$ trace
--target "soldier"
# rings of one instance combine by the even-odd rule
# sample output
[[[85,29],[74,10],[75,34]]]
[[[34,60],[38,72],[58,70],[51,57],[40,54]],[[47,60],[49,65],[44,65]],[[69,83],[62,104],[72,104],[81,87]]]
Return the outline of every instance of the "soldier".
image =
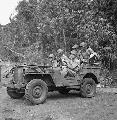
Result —
[[[76,43],[72,48],[73,49],[72,52],[74,49],[77,53],[76,52],[77,55],[78,60],[80,55],[80,50],[77,48],[79,47]]]
[[[88,52],[90,56],[89,57],[89,64],[93,65],[94,63],[96,63],[94,64],[99,63],[99,55],[90,48],[88,48],[87,51]]]
[[[58,55],[59,59],[58,57],[59,65],[61,68],[61,75],[62,73],[64,77],[67,75],[68,71],[68,65],[70,61],[70,59],[65,55],[63,50],[62,49],[58,49],[57,51]]]
[[[49,64],[49,66],[53,66],[53,60],[54,56],[55,55],[51,54],[48,56],[49,60],[48,66]]]
[[[58,49],[57,51],[58,55],[58,59],[61,65],[66,65],[68,63],[69,59],[64,53],[65,52],[61,49]]]
[[[78,71],[80,67],[80,59],[78,59],[77,55],[77,51],[73,50],[71,52],[70,59],[70,63],[68,67],[74,71]]]
[[[86,51],[87,47],[87,44],[84,42],[83,41],[80,45],[80,49],[81,48],[79,52],[81,61],[84,62],[86,62],[87,64],[89,55],[88,52]]]
[[[77,51],[76,50],[72,50],[70,56],[69,57],[71,61],[75,54],[75,57],[77,55]]]
[[[50,54],[49,57],[50,65],[55,68],[58,66],[57,60],[55,58],[54,54]]]

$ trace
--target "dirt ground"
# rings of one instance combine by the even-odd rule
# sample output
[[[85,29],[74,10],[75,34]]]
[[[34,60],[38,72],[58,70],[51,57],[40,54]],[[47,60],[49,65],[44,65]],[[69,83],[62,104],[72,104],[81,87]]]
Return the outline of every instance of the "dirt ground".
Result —
[[[69,95],[62,95],[57,92],[55,92],[49,93],[48,97],[45,103],[44,104],[36,105],[35,106],[30,104],[30,103],[23,98],[19,100],[16,100],[12,99],[7,95],[5,86],[0,89],[0,120],[117,120],[117,89],[103,88],[98,88],[97,90],[97,94],[95,97],[88,99],[90,98],[81,98],[78,93],[79,92],[71,91]]]

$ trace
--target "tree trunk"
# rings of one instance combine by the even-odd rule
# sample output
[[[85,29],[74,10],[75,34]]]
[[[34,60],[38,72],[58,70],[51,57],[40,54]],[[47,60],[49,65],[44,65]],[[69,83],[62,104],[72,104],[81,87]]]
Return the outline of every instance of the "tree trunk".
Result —
[[[65,30],[63,28],[63,35],[64,39],[65,51],[65,55],[66,53],[66,39],[65,34]]]
[[[56,50],[58,45],[57,39],[57,35],[55,35],[55,42]]]

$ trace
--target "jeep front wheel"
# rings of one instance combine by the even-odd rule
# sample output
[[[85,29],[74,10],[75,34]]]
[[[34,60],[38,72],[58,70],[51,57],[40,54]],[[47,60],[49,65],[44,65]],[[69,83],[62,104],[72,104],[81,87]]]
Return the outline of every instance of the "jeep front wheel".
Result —
[[[95,96],[96,92],[96,85],[95,81],[91,78],[85,78],[83,81],[83,82],[80,89],[80,93],[82,97],[90,98],[94,96]]]
[[[34,79],[32,80],[27,84],[25,92],[26,99],[28,99],[31,103],[35,104],[39,104],[43,103],[46,99],[47,97],[48,89],[47,84],[43,81],[39,79]]]
[[[20,93],[20,90],[18,93],[18,90],[13,88],[7,87],[7,93],[10,97],[14,99],[18,99],[22,98],[25,94],[26,93]]]

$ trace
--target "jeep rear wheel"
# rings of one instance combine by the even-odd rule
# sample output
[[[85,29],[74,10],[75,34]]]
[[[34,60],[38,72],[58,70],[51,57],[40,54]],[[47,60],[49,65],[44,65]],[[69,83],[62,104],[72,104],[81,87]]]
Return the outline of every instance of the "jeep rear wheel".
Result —
[[[85,78],[83,81],[83,82],[80,89],[81,96],[84,97],[89,98],[95,96],[96,92],[96,85],[95,81],[91,78]]]
[[[43,103],[46,99],[47,97],[48,89],[47,84],[43,81],[39,79],[36,79],[32,80],[27,84],[25,92],[26,100],[27,98],[30,102],[31,100],[31,103],[35,104],[39,104]]]
[[[25,94],[26,93],[21,93],[17,91],[18,90],[13,88],[7,87],[7,93],[10,97],[14,99],[18,99],[22,98]]]

